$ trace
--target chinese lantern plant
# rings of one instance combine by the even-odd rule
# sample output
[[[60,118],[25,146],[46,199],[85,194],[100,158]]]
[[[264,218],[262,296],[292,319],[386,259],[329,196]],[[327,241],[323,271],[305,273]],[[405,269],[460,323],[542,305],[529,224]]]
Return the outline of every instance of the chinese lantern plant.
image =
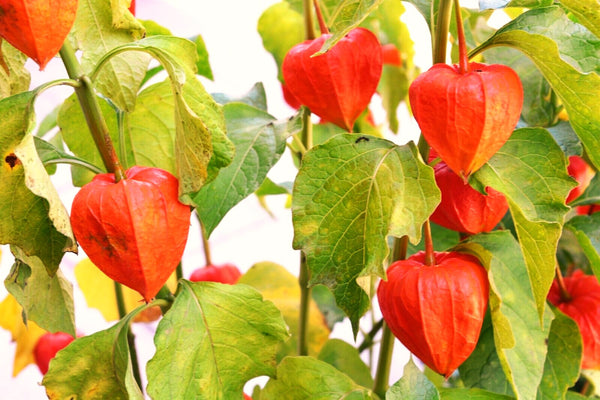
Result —
[[[570,207],[595,202],[593,190],[570,200],[578,173],[565,155],[584,154],[593,171],[600,165],[600,116],[596,18],[600,4],[562,0],[561,5],[532,4],[498,31],[485,25],[489,12],[469,10],[469,22],[463,25],[458,1],[412,2],[432,33],[433,67],[412,82],[409,106],[422,133],[417,144],[410,142],[410,124],[393,124],[399,107],[415,71],[411,37],[424,36],[406,25],[405,3],[393,0],[374,2],[279,2],[258,25],[264,44],[275,56],[282,78],[296,101],[280,121],[268,112],[266,92],[257,84],[250,95],[236,101],[206,92],[195,71],[211,69],[192,41],[168,35],[149,22],[147,32],[131,15],[135,1],[43,2],[8,0],[0,4],[0,146],[5,167],[0,169],[0,241],[9,244],[16,261],[4,281],[19,307],[10,309],[0,302],[0,326],[9,330],[16,345],[15,365],[33,364],[33,321],[49,332],[76,332],[73,293],[61,260],[77,243],[110,278],[140,292],[138,308],[119,310],[120,319],[110,326],[74,340],[57,352],[41,382],[49,398],[243,399],[289,399],[358,397],[368,399],[442,398],[537,399],[579,398],[591,395],[581,368],[596,368],[584,355],[594,347],[593,325],[578,328],[576,315],[593,315],[593,284],[576,273],[565,278],[571,290],[552,307],[556,263],[587,256],[597,270],[599,214],[577,215]],[[296,265],[284,265],[298,272],[298,286],[255,272],[264,293],[244,283],[223,285],[210,280],[236,282],[240,270],[209,261],[185,280],[182,274],[191,210],[196,211],[212,234],[229,209],[260,188],[260,194],[290,195]],[[35,101],[41,92],[63,84],[76,93],[59,106],[56,120],[60,133],[50,143],[42,130],[32,138]],[[71,163],[71,178],[80,188],[68,215],[42,165]],[[58,52],[68,77],[31,89],[23,66],[28,56],[42,66]],[[565,107],[570,119],[547,129],[519,121],[519,112],[536,110],[549,96]],[[264,179],[289,146],[298,165],[283,185]],[[432,369],[425,374],[410,361],[396,383],[390,371],[402,371],[402,357],[392,356],[394,345]],[[131,333],[142,331],[153,335],[152,359],[143,365],[135,350],[145,342]],[[131,330],[136,318],[157,305],[161,310],[160,321]],[[446,60],[449,29],[461,52],[455,65]],[[362,123],[363,115],[390,122],[379,135]],[[340,321],[355,333],[343,341],[328,337]],[[510,53],[494,58],[488,54],[516,47],[531,64]],[[429,220],[443,224],[437,213],[444,210],[447,225],[429,234]],[[306,108],[330,125],[313,129]],[[481,43],[468,57],[462,27],[469,29],[469,43]],[[174,269],[179,281],[175,291],[162,284]],[[432,167],[427,162],[430,146],[442,160]],[[254,264],[280,253],[270,245]],[[377,98],[371,99],[377,88],[387,117],[380,118]],[[459,34],[448,28],[454,6]],[[247,240],[265,245],[265,238],[253,231]],[[148,55],[156,60],[165,74],[156,75]],[[570,305],[573,321],[556,310]],[[422,236],[427,244],[425,252],[414,251]],[[265,383],[252,389],[251,379],[261,376]],[[239,76],[246,76],[246,63],[238,60]],[[314,13],[322,35],[314,35]]]

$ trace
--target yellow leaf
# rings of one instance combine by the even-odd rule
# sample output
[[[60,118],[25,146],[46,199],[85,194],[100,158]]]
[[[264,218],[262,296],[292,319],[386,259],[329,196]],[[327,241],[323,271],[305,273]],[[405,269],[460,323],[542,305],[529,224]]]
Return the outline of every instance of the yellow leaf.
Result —
[[[119,320],[119,316],[114,286],[114,281],[101,272],[87,257],[77,264],[74,271],[76,279],[89,307],[98,309],[107,321]],[[125,305],[127,313],[128,313],[143,303],[143,298],[139,293],[127,287],[122,286]],[[175,290],[177,283],[174,273],[168,280],[167,285],[171,291]],[[156,319],[159,315],[155,314],[156,318],[149,318],[144,314],[141,320],[146,321]]]
[[[278,360],[287,355],[296,354],[297,350],[298,323],[300,303],[300,290],[297,278],[283,267],[275,263],[269,262],[261,262],[254,265],[242,276],[238,282],[249,285],[260,291],[264,299],[272,301],[281,312],[293,336],[281,348],[278,355]],[[314,301],[310,299],[309,306],[309,324],[307,342],[309,355],[316,356],[328,339],[330,332],[326,324],[325,319]]]
[[[5,329],[11,332],[12,340],[16,342],[16,351],[13,366],[13,376],[15,376],[29,364],[36,363],[33,354],[33,350],[38,340],[46,331],[41,328],[32,321],[28,321],[27,325],[24,324],[22,317],[22,308],[13,296],[9,294],[0,304],[0,326]]]

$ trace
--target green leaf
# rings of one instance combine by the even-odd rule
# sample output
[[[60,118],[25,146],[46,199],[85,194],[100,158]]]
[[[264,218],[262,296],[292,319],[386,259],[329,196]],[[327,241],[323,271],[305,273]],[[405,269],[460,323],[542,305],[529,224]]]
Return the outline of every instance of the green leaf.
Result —
[[[0,202],[0,243],[12,245],[19,248],[25,255],[39,258],[49,275],[54,276],[65,251],[78,251],[69,222],[69,216],[47,174],[37,154],[33,138],[30,134],[34,121],[33,104],[37,92],[25,92],[0,100],[0,129],[3,133],[0,139],[0,150],[3,155],[3,166],[0,170],[0,191],[2,195]]]
[[[590,398],[579,393],[571,391],[568,391],[566,394],[565,400],[579,400],[588,399]]]
[[[277,379],[270,379],[261,393],[261,400],[304,400],[308,399],[331,400],[345,399],[350,400],[358,400],[377,399],[370,389],[359,386],[346,375],[327,363],[310,357],[285,357],[277,368]]]
[[[591,215],[584,215],[576,216],[569,220],[565,226],[565,228],[573,232],[589,261],[595,276],[600,280],[600,231],[597,226],[600,226],[600,213],[595,213]]]
[[[178,294],[171,308],[159,323],[155,337],[156,353],[147,365],[149,384],[147,390],[152,399],[232,399],[240,397],[245,383],[251,378],[262,375],[273,376],[275,372],[275,356],[280,343],[289,336],[280,312],[271,302],[265,301],[256,290],[246,285],[227,285],[210,282],[192,282],[181,280]]]
[[[443,227],[431,222],[430,225],[432,233],[432,237],[435,238],[433,245],[435,251],[446,251],[460,242],[460,234],[457,232]],[[423,238],[417,245],[414,245],[409,243],[407,251],[407,256],[409,256],[425,249],[425,242]]]
[[[549,84],[542,74],[536,67],[534,63],[524,54],[514,49],[505,47],[499,47],[487,51],[485,55],[485,61],[492,64],[502,64],[510,66],[519,76],[523,87],[524,95],[523,105],[521,113],[521,117],[529,126],[546,127],[556,124],[557,115],[560,110],[556,103]]]
[[[402,378],[389,388],[385,396],[386,400],[440,400],[440,395],[438,391],[431,381],[428,380],[424,374],[420,371],[411,358],[405,366]]]
[[[278,80],[283,81],[281,67],[286,54],[295,45],[303,41],[305,37],[304,29],[304,19],[301,13],[294,10],[288,2],[283,1],[274,4],[265,10],[260,17],[258,21],[257,30],[261,37],[264,48],[273,56],[278,68]]]
[[[555,318],[552,322],[550,329],[550,334],[548,340],[548,352],[544,368],[544,374],[540,385],[538,389],[538,394],[537,399],[541,400],[546,399],[563,399],[568,389],[574,385],[578,379],[581,362],[582,346],[582,342],[578,327],[575,321],[561,312],[557,309],[553,309]]]
[[[476,347],[469,357],[459,368],[460,376],[466,388],[478,388],[483,389],[497,393],[514,396],[514,393],[501,365],[494,340],[494,328],[491,323],[490,312],[487,312],[484,320],[478,342]]]
[[[277,184],[267,177],[263,181],[258,189],[256,189],[255,194],[260,197],[263,196],[272,195],[291,194],[293,186],[293,182],[284,182]]]
[[[45,387],[48,397],[52,399],[89,399],[142,400],[144,397],[133,376],[129,346],[127,338],[130,323],[137,314],[153,304],[138,307],[110,328],[90,335],[79,338],[57,353],[55,358],[50,363],[50,367],[42,382]]]
[[[336,323],[343,321],[346,313],[337,306],[335,298],[330,289],[323,285],[316,285],[312,287],[311,295],[324,317],[328,327],[332,330]]]
[[[50,277],[40,259],[34,256],[29,257],[22,253],[19,248],[13,248],[16,260],[4,282],[7,289],[23,307],[24,319],[33,321],[42,328],[51,332],[66,332],[76,337],[72,284],[67,280],[59,269],[54,276]]]
[[[481,10],[490,9],[495,9],[507,7],[527,7],[532,8],[543,7],[548,6],[553,4],[554,0],[490,0],[479,0],[479,6]]]
[[[241,102],[265,112],[267,112],[267,103],[266,94],[264,89],[264,85],[260,82],[258,82],[245,94],[238,98],[234,98],[226,94],[222,93],[213,93],[212,95],[215,101],[220,104],[223,105],[234,102]]]
[[[357,331],[358,321],[370,305],[369,298],[356,279],[374,275],[385,277],[383,263],[388,254],[387,236],[409,236],[413,242],[419,242],[421,226],[440,201],[440,194],[433,177],[433,170],[422,163],[413,142],[402,147],[380,138],[363,136],[361,141],[358,135],[342,134],[334,137],[322,145],[316,146],[306,153],[295,182],[292,206],[294,233],[293,247],[305,251],[308,266],[312,273],[310,285],[323,284],[332,290],[338,304],[350,318],[355,334]],[[367,282],[364,287],[370,288]]]
[[[325,343],[317,358],[328,363],[347,375],[358,384],[365,387],[373,387],[373,379],[369,368],[360,357],[358,351],[354,346],[340,339],[331,339]]]
[[[356,27],[385,0],[341,0],[329,18],[328,23],[332,36],[326,40],[321,48],[315,55],[323,54],[332,47],[350,31]]]
[[[566,156],[577,155],[581,156],[583,153],[583,149],[580,141],[573,129],[568,121],[560,121],[559,123],[553,126],[545,128],[550,132],[554,139],[562,149]]]
[[[286,121],[279,123],[270,115],[258,109],[242,103],[229,103],[224,106],[225,117],[227,124],[228,137],[234,143],[236,150],[232,163],[221,170],[215,180],[205,185],[192,199],[208,236],[210,235],[225,215],[238,203],[259,188],[266,177],[269,170],[273,167],[285,150],[285,139],[291,134],[299,130],[298,120]]]
[[[65,163],[86,168],[95,173],[100,173],[104,172],[101,168],[75,156],[69,154],[57,148],[50,143],[38,137],[34,137],[35,148],[41,160],[45,167],[60,163]]]
[[[406,1],[414,5],[424,18],[426,23],[429,28],[429,32],[433,32],[434,30],[435,21],[437,20],[437,16],[439,8],[439,0],[408,0]]]
[[[99,60],[109,51],[122,44],[131,42],[141,36],[139,32],[134,32],[123,29],[114,29],[113,24],[113,11],[109,1],[101,1],[85,0],[79,2],[76,18],[72,32],[77,43],[77,48],[82,50],[81,64],[86,74],[90,74],[95,68]],[[130,52],[111,59],[94,79],[94,87],[108,98],[121,109],[125,111],[130,111],[135,107],[136,94],[145,75],[149,60],[148,55],[138,52]]]
[[[569,19],[562,9],[556,5],[527,11],[497,31],[495,35],[475,50],[475,54],[491,46],[504,45],[514,47],[526,54],[537,66],[563,103],[568,114],[573,128],[579,137],[591,161],[596,167],[600,167],[600,103],[596,100],[600,94],[600,67],[597,54],[600,47],[600,40],[585,28]]]
[[[560,4],[575,15],[577,17],[577,21],[589,29],[596,37],[600,37],[600,4],[595,0],[561,0]]]
[[[496,231],[489,233],[472,236],[454,249],[472,254],[478,257],[487,270],[490,287],[489,308],[491,312],[494,341],[499,360],[517,398],[527,400],[536,398],[537,389],[542,377],[547,348],[545,342],[547,335],[536,311],[536,304],[525,261],[518,244],[509,231]]]
[[[298,330],[300,307],[300,299],[301,295],[297,277],[282,266],[271,262],[260,262],[254,264],[237,282],[251,286],[260,292],[264,299],[273,302],[280,311],[290,331],[291,336],[285,343],[281,343],[277,355],[277,361],[289,355],[296,355],[298,348]],[[308,328],[306,337],[308,354],[314,356],[318,355],[329,336],[330,330],[326,324],[324,317],[319,311],[315,302],[310,301],[308,307]]]
[[[569,177],[566,168],[566,159],[562,151],[546,130],[539,128],[524,128],[515,131],[503,147],[491,158],[487,164],[475,173],[476,180],[501,192],[507,197],[521,248],[527,265],[528,279],[531,283],[537,306],[540,322],[543,315],[547,293],[554,277],[555,257],[565,215],[570,210],[564,203],[567,195],[574,186],[573,179]]]
[[[597,204],[600,203],[600,174],[596,173],[592,179],[590,183],[584,192],[584,193],[570,203],[568,204],[573,207],[581,205]]]
[[[516,398],[509,396],[505,395],[491,392],[480,389],[471,389],[459,388],[457,389],[441,389],[440,392],[442,400],[513,400]]]
[[[7,41],[0,39],[0,99],[28,90],[30,83],[30,72],[25,68],[25,64],[28,58],[24,54],[13,47]]]
[[[213,81],[213,76],[212,69],[209,62],[209,55],[204,41],[201,35],[199,35],[192,39],[196,46],[198,59],[196,63],[197,74],[205,77]]]

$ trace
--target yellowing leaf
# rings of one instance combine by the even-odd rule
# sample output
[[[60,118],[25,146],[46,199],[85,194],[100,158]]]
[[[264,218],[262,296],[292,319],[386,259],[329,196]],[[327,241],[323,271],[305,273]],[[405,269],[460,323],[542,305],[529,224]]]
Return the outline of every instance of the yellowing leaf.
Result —
[[[16,300],[12,295],[8,295],[0,304],[0,326],[5,329],[11,332],[12,338],[17,344],[13,368],[13,376],[15,376],[28,365],[35,362],[33,354],[33,350],[40,336],[46,332],[32,321],[28,321],[27,325],[24,324],[22,317],[22,309]]]
[[[106,320],[111,321],[118,320],[119,316],[114,288],[114,281],[101,272],[87,257],[77,264],[74,271],[76,279],[89,307],[98,309]],[[131,312],[135,308],[143,304],[143,298],[139,293],[127,287],[122,286],[125,305],[127,313]],[[167,285],[171,291],[174,291],[177,285],[176,275],[172,275],[168,280]],[[157,318],[150,318],[145,314],[140,314],[141,320],[151,320]]]
[[[269,262],[261,262],[256,264],[240,278],[238,282],[249,285],[260,291],[265,300],[271,300],[281,312],[292,336],[290,340],[283,344],[279,351],[278,358],[280,359],[287,355],[296,355],[297,347],[298,321],[300,298],[300,290],[297,278],[283,267],[275,263]],[[308,355],[317,355],[327,340],[330,333],[323,316],[315,302],[311,300],[309,306]]]

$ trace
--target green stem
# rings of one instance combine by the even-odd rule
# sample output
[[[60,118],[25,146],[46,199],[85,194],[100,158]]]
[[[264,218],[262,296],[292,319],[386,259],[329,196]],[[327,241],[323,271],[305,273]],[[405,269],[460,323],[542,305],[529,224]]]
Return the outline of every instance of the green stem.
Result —
[[[310,272],[307,265],[305,253],[301,252],[300,266],[300,270],[298,279],[301,293],[300,304],[299,322],[298,327],[298,355],[308,355],[308,350],[307,340],[308,334],[309,304],[312,289],[309,286],[310,276]],[[312,123],[310,119],[310,111],[304,107],[302,118],[303,124],[301,134],[302,143],[307,151],[310,150],[313,144],[312,131]]]
[[[382,338],[380,344],[378,362],[375,377],[373,391],[382,398],[384,398],[389,385],[390,368],[391,366],[394,343],[394,337],[389,328],[384,321],[383,326]],[[400,238],[395,238],[392,253],[392,262],[406,259],[408,246],[408,236],[404,236]]]
[[[97,174],[103,173],[104,171],[96,166],[83,160],[74,159],[66,158],[55,158],[57,159],[48,160],[43,162],[44,166],[48,165],[57,164],[67,164],[79,166],[85,168],[94,173]]]
[[[316,37],[314,28],[313,23],[312,4],[312,0],[303,0],[304,21],[305,25],[305,38],[308,40],[312,40]]]
[[[128,328],[127,337],[134,378],[139,387],[142,388],[142,384],[141,380],[140,371],[135,343],[135,338],[131,330],[130,325]],[[118,311],[120,319],[124,318],[127,315],[122,288],[121,284],[115,281],[114,283],[114,287],[116,298]]]
[[[308,354],[308,346],[307,341],[308,331],[309,303],[311,295],[311,288],[309,287],[310,273],[306,261],[306,257],[302,251],[301,253],[300,268],[299,278],[298,279],[301,293],[298,332],[298,355],[303,356]]]
[[[373,390],[379,397],[383,399],[388,388],[389,384],[390,368],[392,359],[394,343],[395,338],[388,327],[384,322],[383,327],[382,338],[380,344],[380,349],[378,361]]]
[[[365,336],[362,343],[358,346],[358,352],[361,353],[365,350],[372,347],[374,343],[374,339],[377,334],[382,328],[385,320],[381,319],[373,324],[371,329]]]
[[[438,12],[438,16],[434,33],[433,52],[433,63],[446,63],[446,58],[449,29],[451,18],[452,4],[453,0],[440,0]],[[434,2],[432,2],[433,7]]]
[[[84,74],[77,59],[74,51],[68,41],[65,41],[60,51],[60,55],[70,78],[78,81],[80,85],[74,89],[77,96],[88,126],[107,170],[115,175],[115,182],[125,178],[125,174],[116,154],[114,147],[110,138],[109,131],[99,106],[90,78]]]
[[[183,278],[183,269],[182,262],[180,261],[177,266],[176,269],[176,277],[177,281],[178,281]]]
[[[210,244],[207,237],[203,222],[201,220],[199,214],[197,214],[197,218],[199,222],[200,226],[202,240],[204,253],[205,257],[205,266],[207,266],[212,265],[212,261],[210,248]]]

